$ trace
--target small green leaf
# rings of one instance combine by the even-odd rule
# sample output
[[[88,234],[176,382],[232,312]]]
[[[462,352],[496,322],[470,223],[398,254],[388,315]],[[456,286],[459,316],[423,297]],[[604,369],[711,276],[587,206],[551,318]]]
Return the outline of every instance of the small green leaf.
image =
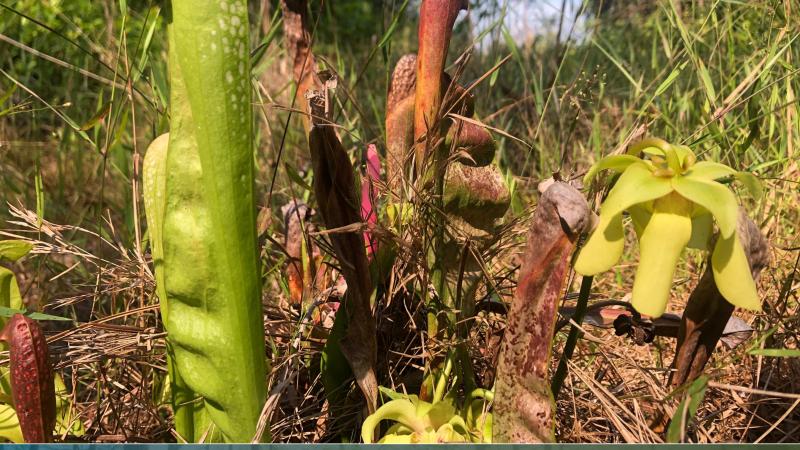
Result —
[[[737,232],[734,232],[729,238],[719,237],[712,255],[712,269],[716,285],[723,296],[727,301],[736,306],[747,309],[761,311],[761,302],[756,287],[755,282],[752,277],[749,264]]]
[[[0,242],[0,260],[5,259],[13,263],[29,253],[33,248],[33,244],[27,241],[19,240],[4,240]]]
[[[642,234],[648,223],[652,215],[651,208],[649,209],[642,204],[631,206],[628,210],[633,225],[638,238],[641,239]]]
[[[44,216],[45,208],[45,202],[43,181],[41,168],[38,156],[35,162],[35,173],[34,180],[36,199],[37,227],[41,227]]]
[[[303,178],[291,164],[285,163],[286,172],[291,181],[297,184],[304,189],[310,191],[314,190],[312,188]]]
[[[326,343],[322,350],[320,362],[320,374],[326,398],[333,409],[345,407],[344,402],[347,396],[348,387],[353,375],[351,368],[341,349],[341,340],[346,334],[348,323],[348,319],[346,314],[337,314]]]
[[[767,331],[762,334],[756,339],[751,344],[747,351],[748,353],[755,350],[760,348],[766,341],[768,339],[779,329],[781,325],[777,324],[768,329]]]
[[[457,412],[452,402],[443,400],[434,403],[427,414],[429,420],[435,428],[445,424],[454,417],[458,417]]]
[[[73,436],[82,436],[86,433],[83,422],[78,416],[78,412],[73,410],[73,406],[72,397],[65,384],[60,374],[55,374],[54,381],[56,392],[56,423],[55,432],[58,434],[69,434]]]
[[[407,225],[413,217],[414,211],[413,204],[409,202],[403,202],[399,203],[391,203],[386,206],[386,215],[389,223],[396,227],[400,225]]]
[[[13,84],[10,88],[6,89],[4,93],[0,96],[0,105],[2,105],[8,101],[16,90],[18,86],[14,85]]]
[[[667,160],[668,166],[674,173],[678,174],[682,172],[682,160],[675,147],[670,147],[665,153],[666,158]]]
[[[378,386],[379,392],[385,397],[389,399],[389,401],[394,400],[408,399],[409,397],[408,395],[400,392],[395,391],[389,388],[382,386]]]
[[[93,128],[101,122],[108,114],[111,110],[112,104],[111,102],[105,104],[89,119],[85,123],[80,126],[80,131],[87,131]]]
[[[715,89],[708,70],[702,60],[698,58],[697,62],[698,66],[698,74],[702,82],[707,95],[712,104],[713,104],[717,96]]]
[[[654,94],[654,97],[657,97],[667,90],[677,78],[685,67],[689,61],[685,61],[674,69],[671,72],[667,77],[657,88]]]
[[[664,158],[665,156],[665,151],[659,147],[653,146],[648,146],[650,147],[645,147],[641,149],[640,153],[650,156],[652,159],[653,157]]]
[[[17,309],[22,307],[22,301],[19,289],[14,273],[4,267],[0,267],[0,306],[4,307]],[[4,325],[6,321],[0,315],[0,325]]]
[[[499,70],[494,70],[490,76],[489,81],[489,87],[494,87],[494,84],[495,85],[500,72]],[[498,54],[498,56],[495,61],[495,65],[499,64],[501,62],[501,58]]]
[[[16,412],[12,406],[8,404],[2,404],[0,407],[0,439],[6,440],[13,443],[24,443],[24,441]]]
[[[738,212],[738,206],[735,195],[725,186],[716,182],[705,180],[691,176],[677,176],[672,179],[672,185],[677,192],[685,198],[709,210],[716,220],[723,237],[728,238],[735,232]]]
[[[602,159],[592,166],[586,174],[583,181],[584,185],[588,185],[599,172],[603,170],[613,170],[617,172],[621,172],[628,168],[632,164],[643,161],[639,158],[631,155],[610,155]]]
[[[635,143],[629,147],[626,153],[629,155],[637,155],[640,153],[644,153],[652,155],[657,155],[664,156],[666,151],[672,146],[665,141],[659,138],[649,137]]]
[[[709,250],[709,241],[713,233],[713,218],[710,213],[695,215],[692,219],[692,235],[686,247],[702,250]]]
[[[409,3],[409,0],[405,0],[394,17],[391,23],[384,34],[382,38],[378,44],[378,48],[381,48],[385,46],[390,42],[395,31],[400,22],[400,20],[404,17],[405,11]]]
[[[702,403],[709,379],[704,375],[697,378],[688,388],[685,397],[681,402],[671,420],[667,433],[667,443],[680,443],[682,440],[682,436],[688,421],[694,418],[697,412],[698,407]]]
[[[669,299],[675,269],[682,252],[691,237],[691,204],[676,194],[673,194],[655,201],[653,213],[640,239],[640,261],[635,277],[632,295],[632,305],[638,312],[653,317],[659,317],[664,313]]]
[[[68,318],[58,316],[35,312],[30,313],[23,309],[11,308],[3,306],[0,306],[0,317],[9,318],[15,314],[22,314],[28,317],[33,320],[41,321],[44,320],[67,321],[73,320]]]
[[[681,168],[686,169],[692,166],[696,163],[696,157],[695,153],[691,149],[691,148],[685,145],[676,145],[672,147],[674,148],[678,156]]]
[[[42,321],[46,320],[51,321],[72,321],[72,319],[65,317],[47,314],[35,312],[30,313],[26,313],[25,315],[33,320]]]

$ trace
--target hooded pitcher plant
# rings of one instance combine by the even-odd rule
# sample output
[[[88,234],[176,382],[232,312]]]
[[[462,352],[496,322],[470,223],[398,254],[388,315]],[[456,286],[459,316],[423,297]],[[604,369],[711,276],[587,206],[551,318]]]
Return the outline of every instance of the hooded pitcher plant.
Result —
[[[216,435],[229,442],[249,442],[256,437],[257,423],[266,398],[266,368],[259,263],[257,251],[249,73],[248,17],[246,0],[201,1],[173,0],[169,30],[170,110],[170,134],[153,143],[144,160],[144,191],[156,276],[168,342],[177,432],[187,440],[214,440]]]
[[[715,282],[724,298],[733,305],[752,310],[760,310],[759,297],[737,229],[738,205],[736,195],[721,180],[734,179],[743,183],[756,198],[761,194],[759,181],[750,173],[740,172],[720,163],[709,161],[699,161],[688,146],[670,144],[659,139],[649,138],[631,147],[627,154],[607,156],[596,163],[586,175],[584,181],[588,185],[601,170],[611,170],[621,174],[601,206],[598,225],[579,254],[575,264],[576,271],[583,275],[594,275],[610,269],[621,257],[624,245],[623,212],[628,211],[640,242],[640,260],[632,292],[632,304],[637,311],[653,317],[661,316],[665,311],[676,265],[684,247],[708,249],[715,221],[720,232],[710,257]]]

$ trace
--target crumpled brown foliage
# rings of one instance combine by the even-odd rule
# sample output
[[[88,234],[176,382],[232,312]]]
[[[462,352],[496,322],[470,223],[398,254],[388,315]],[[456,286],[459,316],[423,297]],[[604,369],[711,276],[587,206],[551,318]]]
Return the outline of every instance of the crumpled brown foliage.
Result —
[[[341,342],[341,348],[351,367],[357,382],[366,399],[370,412],[374,412],[377,404],[377,381],[374,368],[376,360],[376,329],[370,301],[372,285],[363,238],[359,230],[333,233],[330,238],[348,288],[343,306],[348,318],[347,332]],[[323,220],[329,230],[361,223],[360,208],[351,163],[333,128],[312,120],[309,143],[314,171],[313,187]]]

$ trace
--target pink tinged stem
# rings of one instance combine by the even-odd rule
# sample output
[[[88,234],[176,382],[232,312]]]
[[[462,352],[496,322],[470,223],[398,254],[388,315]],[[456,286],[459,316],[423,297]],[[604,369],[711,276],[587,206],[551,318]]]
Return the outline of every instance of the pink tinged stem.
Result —
[[[366,174],[362,180],[361,191],[361,210],[362,220],[366,223],[367,227],[363,234],[369,260],[377,249],[377,243],[373,238],[371,231],[371,227],[377,223],[377,214],[375,206],[375,202],[377,198],[376,182],[380,180],[381,161],[375,144],[369,144],[367,149]]]

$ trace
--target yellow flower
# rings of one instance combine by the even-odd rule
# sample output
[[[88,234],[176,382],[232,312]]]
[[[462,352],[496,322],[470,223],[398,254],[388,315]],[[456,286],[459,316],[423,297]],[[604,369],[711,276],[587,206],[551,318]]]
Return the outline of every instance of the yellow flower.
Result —
[[[727,301],[742,308],[760,311],[760,302],[744,251],[737,232],[738,202],[732,191],[717,180],[733,177],[746,185],[756,197],[761,197],[760,184],[753,174],[738,171],[719,163],[708,161],[696,162],[696,156],[687,146],[670,144],[658,139],[649,138],[633,146],[628,154],[607,156],[594,165],[585,176],[584,183],[588,185],[599,171],[610,170],[622,173],[601,206],[599,223],[576,260],[575,270],[582,275],[595,275],[611,268],[621,258],[624,243],[623,212],[629,212],[639,240],[640,260],[633,287],[632,304],[637,311],[656,318],[665,312],[676,264],[684,247],[707,249],[715,220],[720,232],[712,256],[712,268],[716,284]],[[635,155],[645,153],[646,160]]]

